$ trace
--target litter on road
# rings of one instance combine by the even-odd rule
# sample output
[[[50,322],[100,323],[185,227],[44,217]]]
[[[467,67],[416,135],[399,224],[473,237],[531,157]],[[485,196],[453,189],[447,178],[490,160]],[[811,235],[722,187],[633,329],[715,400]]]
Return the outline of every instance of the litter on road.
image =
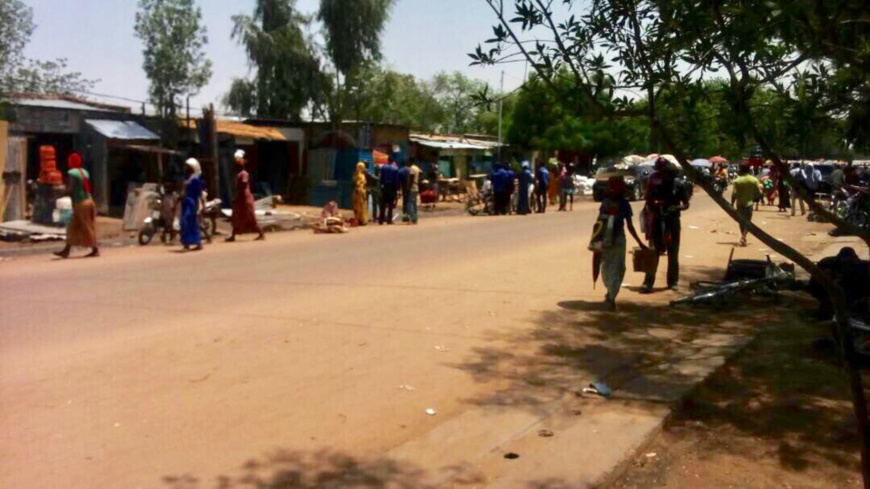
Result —
[[[437,345],[433,348],[438,351],[444,353],[442,352],[447,352],[451,351],[447,347],[439,345]]]
[[[612,393],[612,389],[608,386],[602,382],[596,382],[591,384],[587,387],[583,389],[583,393],[593,394],[598,395],[604,397],[609,397]]]
[[[401,390],[409,391],[413,391],[417,390],[412,386],[408,385],[400,385],[399,388]]]
[[[546,429],[542,429],[538,431],[538,435],[541,437],[552,437],[554,436],[554,432],[550,430]]]
[[[438,412],[434,409],[430,408],[425,411],[427,415],[431,416],[435,416],[437,413]]]

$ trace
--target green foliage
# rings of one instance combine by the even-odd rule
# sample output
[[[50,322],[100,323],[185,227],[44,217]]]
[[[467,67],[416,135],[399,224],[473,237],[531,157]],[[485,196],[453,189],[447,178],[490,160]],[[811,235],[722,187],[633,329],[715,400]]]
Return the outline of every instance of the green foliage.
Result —
[[[143,68],[150,81],[149,96],[162,115],[172,117],[176,115],[176,107],[182,103],[182,97],[197,94],[208,82],[212,74],[210,61],[206,59],[203,48],[208,41],[205,28],[201,23],[202,17],[200,8],[195,5],[194,0],[140,0],[135,25],[135,33],[143,42]]]
[[[343,102],[346,96],[343,92],[343,85],[353,86],[359,82],[356,78],[363,67],[369,63],[379,61],[381,57],[380,48],[380,37],[387,23],[391,9],[396,0],[321,0],[318,18],[323,24],[323,35],[326,41],[326,50],[337,72],[335,91],[332,97],[331,115],[333,120],[340,122],[343,118],[344,107]],[[344,85],[341,81],[339,74],[344,75]]]
[[[375,63],[367,63],[359,72],[352,85],[347,86],[343,104],[355,119],[381,123],[408,125],[414,130],[423,132],[497,134],[498,128],[498,105],[475,100],[475,95],[486,86],[483,82],[470,79],[460,73],[439,73],[429,80],[419,80],[412,75],[399,73]],[[516,97],[510,95],[504,99],[504,120],[509,122]]]
[[[33,21],[32,9],[19,0],[5,0],[0,3],[0,85],[0,90],[4,89],[8,90],[12,84],[12,78],[17,68],[22,65],[24,59],[23,51],[35,28]]]
[[[648,125],[643,118],[615,119],[607,120],[596,116],[588,99],[573,88],[573,80],[570,74],[563,71],[562,75],[554,80],[555,91],[534,74],[519,93],[508,134],[508,141],[526,147],[551,151],[558,150],[573,150],[606,157],[632,153],[647,153]]]
[[[56,94],[76,94],[90,91],[96,82],[92,80],[84,79],[80,72],[67,71],[67,63],[66,59],[61,58],[53,61],[28,60],[27,66],[19,67],[15,75],[14,91],[33,93]]]
[[[318,18],[324,25],[324,36],[326,40],[326,49],[337,70],[347,76],[351,75],[368,61],[380,59],[380,36],[389,18],[390,10],[396,0],[321,0]]]
[[[33,14],[32,9],[19,0],[1,0],[0,5],[0,100],[5,93],[22,92],[67,94],[77,92],[89,91],[96,82],[83,78],[81,73],[67,71],[67,62],[64,58],[51,61],[29,60],[25,59],[23,51],[36,27],[33,22]]]
[[[234,25],[232,37],[244,45],[252,68],[257,70],[254,80],[235,79],[223,104],[243,116],[255,115],[266,117],[299,120],[303,109],[310,105],[315,113],[320,110],[330,86],[330,79],[322,70],[314,42],[306,35],[304,30],[312,20],[296,12],[295,0],[257,0],[253,16],[237,15],[232,18]]]
[[[842,156],[850,151],[844,140],[857,149],[867,146],[870,99],[867,68],[870,57],[870,23],[865,21],[866,3],[858,0],[745,2],[736,0],[700,4],[693,0],[644,0],[633,2],[597,0],[587,3],[569,1],[521,0],[510,5],[496,0],[485,0],[499,19],[492,37],[470,54],[474,64],[492,65],[521,56],[527,60],[562,105],[576,114],[610,118],[638,115],[638,109],[655,114],[681,149],[694,155],[722,153],[738,156],[748,146],[761,141],[788,156]],[[557,79],[569,72],[575,90],[594,103],[576,106],[571,93],[559,88]],[[599,99],[600,77],[606,72],[613,77],[613,99]],[[715,83],[707,82],[714,77],[725,77]]]

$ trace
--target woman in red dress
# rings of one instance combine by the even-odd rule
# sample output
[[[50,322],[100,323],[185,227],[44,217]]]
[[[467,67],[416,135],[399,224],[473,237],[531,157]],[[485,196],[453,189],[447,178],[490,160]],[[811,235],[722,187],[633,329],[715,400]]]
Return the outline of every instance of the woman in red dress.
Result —
[[[258,233],[257,241],[264,240],[265,236],[257,223],[253,195],[250,189],[250,178],[248,173],[245,169],[245,152],[239,149],[235,154],[235,163],[239,171],[236,178],[235,193],[235,197],[232,207],[233,211],[232,218],[232,225],[233,229],[232,234],[226,241],[231,242],[235,241],[237,235],[252,233]]]

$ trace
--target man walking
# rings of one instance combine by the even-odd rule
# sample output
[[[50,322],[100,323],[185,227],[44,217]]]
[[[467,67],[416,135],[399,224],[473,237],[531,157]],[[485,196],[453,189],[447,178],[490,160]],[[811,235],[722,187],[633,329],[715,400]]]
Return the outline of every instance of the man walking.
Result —
[[[739,169],[739,176],[734,180],[732,193],[731,204],[735,209],[738,214],[748,221],[752,221],[753,209],[753,203],[763,194],[762,190],[762,186],[758,179],[750,173],[749,167],[745,165],[741,165]],[[748,229],[745,225],[741,223],[740,228],[741,235],[740,246],[744,248],[747,244],[747,238]]]
[[[537,171],[535,187],[536,203],[538,213],[546,213],[548,191],[550,183],[550,173],[546,164],[541,163]]]
[[[391,161],[388,165],[384,165],[381,169],[380,183],[381,195],[378,223],[382,226],[385,222],[389,225],[393,225],[393,213],[395,208],[398,190],[399,180],[399,170],[395,161]]]
[[[687,189],[676,178],[678,170],[667,160],[660,157],[655,164],[655,172],[651,175],[648,187],[643,219],[647,222],[646,234],[651,246],[661,255],[667,253],[668,257],[667,282],[668,288],[675,289],[679,280],[679,258],[681,231],[681,211],[689,209],[689,198]],[[647,274],[640,292],[646,294],[651,293],[655,282],[657,269]]]

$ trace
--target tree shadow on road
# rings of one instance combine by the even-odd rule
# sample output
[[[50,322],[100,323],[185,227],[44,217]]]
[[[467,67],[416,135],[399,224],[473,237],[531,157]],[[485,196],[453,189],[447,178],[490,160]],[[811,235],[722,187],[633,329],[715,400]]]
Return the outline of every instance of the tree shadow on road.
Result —
[[[582,389],[592,382],[603,381],[615,391],[607,402],[637,409],[660,409],[662,404],[674,404],[692,391],[708,373],[718,368],[759,331],[801,329],[808,335],[824,336],[826,329],[812,327],[805,320],[814,306],[805,298],[793,293],[781,293],[779,301],[767,296],[732,301],[727,309],[671,308],[664,304],[634,302],[639,296],[622,297],[619,312],[608,312],[594,303],[566,301],[547,311],[537,311],[534,330],[519,333],[489,332],[490,345],[476,349],[467,361],[453,365],[471,374],[477,381],[496,384],[496,389],[466,401],[475,405],[528,409],[542,416],[553,412],[554,404],[602,402],[583,397]],[[825,406],[849,401],[844,375],[837,371],[834,358],[812,358],[808,340],[804,352],[793,352],[787,358],[768,351],[769,360],[781,368],[783,363],[804,379],[823,383],[813,396],[794,397],[788,377],[746,374],[745,382],[729,382],[727,386],[715,386],[718,395],[695,414],[699,421],[712,425],[725,425],[751,436],[779,442],[780,463],[799,471],[813,460],[826,459],[836,463],[851,463],[843,454],[843,427],[827,432],[817,432],[848,421],[848,415],[834,415]],[[691,280],[721,280],[722,269],[694,269]],[[711,441],[708,451],[729,450]],[[729,415],[749,409],[752,416]],[[812,374],[820,368],[824,373],[819,377]],[[754,369],[763,369],[763,364],[754,364]]]
[[[163,477],[166,489],[315,489],[426,489],[432,487],[421,481],[425,471],[412,465],[384,458],[366,460],[343,453],[325,450],[316,452],[306,452],[279,450],[260,460],[251,460],[244,464],[236,476],[222,476],[213,482],[203,481],[189,474]]]

